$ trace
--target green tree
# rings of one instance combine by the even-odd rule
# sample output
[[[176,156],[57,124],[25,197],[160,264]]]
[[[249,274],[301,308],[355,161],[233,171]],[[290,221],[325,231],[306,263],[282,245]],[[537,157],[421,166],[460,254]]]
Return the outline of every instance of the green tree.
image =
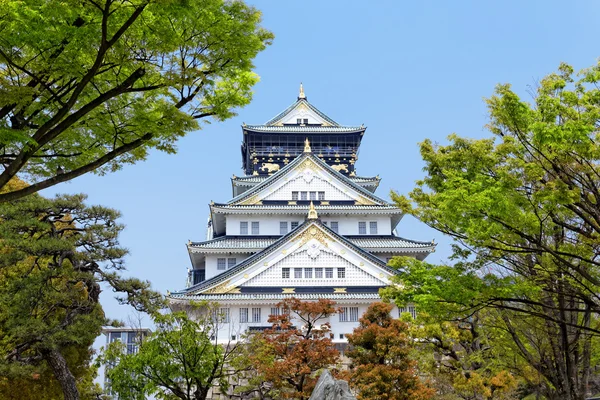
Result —
[[[241,343],[218,344],[211,337],[217,337],[221,324],[217,314],[218,306],[209,304],[197,304],[193,319],[183,312],[155,316],[157,331],[148,336],[141,344],[136,354],[125,354],[123,346],[118,343],[111,344],[100,360],[107,365],[106,373],[111,381],[111,390],[119,395],[120,400],[144,400],[149,394],[161,399],[203,400],[207,398],[210,390],[218,385],[223,393],[227,391],[229,378],[239,373],[235,366],[240,365]]]
[[[66,400],[80,399],[79,387],[89,374],[84,369],[74,374],[72,368],[78,368],[88,361],[92,344],[107,321],[99,303],[102,282],[125,295],[119,300],[141,310],[153,310],[163,304],[162,296],[147,289],[150,284],[133,278],[123,279],[120,274],[123,269],[123,256],[128,252],[119,246],[118,234],[124,227],[115,221],[120,216],[117,211],[98,206],[85,206],[85,195],[61,196],[48,200],[36,194],[16,201],[0,204],[0,349],[0,375],[10,381],[28,376],[44,376],[49,370],[59,384]]]
[[[175,153],[175,141],[189,132],[200,128],[199,121],[208,118],[223,120],[235,115],[233,110],[249,103],[252,95],[251,88],[259,79],[252,71],[254,57],[271,42],[273,35],[260,26],[261,13],[241,1],[209,0],[24,0],[0,2],[0,165],[3,169],[0,175],[0,202],[10,201],[92,171],[101,174],[119,169],[125,164],[145,159],[150,148]],[[6,190],[6,184],[18,175],[34,183],[18,190]]]
[[[434,228],[454,238],[457,242],[454,252],[455,265],[427,270],[424,266],[407,269],[399,280],[409,283],[407,289],[418,302],[444,304],[445,312],[457,319],[480,309],[499,310],[497,321],[509,337],[518,355],[543,378],[542,383],[546,397],[571,400],[584,398],[588,391],[591,361],[595,347],[593,337],[599,335],[600,287],[600,207],[600,147],[598,126],[600,113],[600,64],[583,71],[576,77],[571,67],[563,63],[558,71],[542,79],[531,104],[524,101],[506,85],[499,85],[494,96],[487,100],[490,116],[489,130],[496,136],[492,139],[472,140],[452,135],[448,146],[435,145],[428,140],[421,144],[421,153],[425,161],[427,175],[409,195],[416,208],[411,208],[411,201],[393,193],[397,203]],[[523,329],[528,323],[536,329]],[[525,317],[527,323],[517,323]]]
[[[359,391],[358,400],[424,400],[431,399],[434,393],[432,389],[424,385],[420,380],[416,366],[416,362],[410,357],[414,347],[414,342],[410,336],[408,324],[392,317],[390,313],[394,306],[384,303],[373,303],[360,319],[358,327],[354,329],[353,333],[346,335],[351,349],[346,354],[351,360],[349,379],[350,385]]]

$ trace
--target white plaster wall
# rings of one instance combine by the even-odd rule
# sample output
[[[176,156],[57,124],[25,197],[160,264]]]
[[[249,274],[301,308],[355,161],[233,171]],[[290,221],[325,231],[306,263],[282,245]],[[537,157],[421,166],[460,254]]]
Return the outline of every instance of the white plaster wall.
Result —
[[[324,177],[320,176],[320,174],[314,174],[308,182],[301,176],[290,179],[284,183],[281,187],[270,192],[265,196],[264,200],[292,200],[292,191],[304,191],[308,192],[313,191],[317,192],[321,191],[324,192],[325,199],[326,201],[335,200],[354,200],[354,197],[350,196],[348,189],[343,189],[336,187]],[[310,194],[307,193],[308,200],[310,200]]]
[[[239,340],[249,326],[256,327],[256,326],[269,327],[272,325],[267,321],[271,312],[271,308],[275,306],[277,302],[268,303],[264,302],[261,304],[246,304],[242,305],[236,304],[228,304],[222,303],[220,307],[225,308],[229,308],[229,313],[230,319],[229,323],[220,323],[217,335],[217,340],[221,343],[225,343],[234,340]],[[344,335],[352,332],[359,324],[359,322],[341,322],[338,314],[334,314],[328,318],[320,320],[319,323],[322,324],[329,322],[331,326],[331,332],[334,336],[333,341],[339,343],[347,342],[346,338],[340,338],[340,334]],[[240,308],[248,308],[249,319],[251,322],[252,314],[252,308],[261,308],[261,322],[240,323]],[[358,313],[359,319],[366,311],[369,305],[364,303],[355,303],[343,301],[335,305],[339,307],[358,307]],[[398,309],[395,305],[391,313],[393,318],[398,318],[399,314]],[[298,327],[302,327],[302,322],[296,319],[293,324]]]
[[[289,287],[334,286],[338,287],[357,286],[374,286],[385,285],[386,283],[368,273],[364,270],[338,255],[332,252],[327,253],[325,248],[318,257],[313,258],[308,255],[306,250],[299,251],[287,257],[271,266],[265,271],[245,282],[242,286],[273,287]],[[325,267],[333,267],[333,278],[325,278]],[[282,279],[282,268],[290,268],[290,279]],[[313,268],[312,273],[314,278],[304,278],[304,268]],[[323,268],[323,278],[319,279],[315,278],[315,268]],[[302,268],[302,278],[294,278],[294,268]],[[344,268],[345,272],[345,278],[338,278],[338,268]]]
[[[260,221],[260,226],[259,235],[280,235],[280,221],[287,221],[289,230],[291,221],[296,221],[301,225],[304,221],[306,216],[294,215],[256,215],[258,214],[250,215],[235,214],[226,216],[226,235],[240,235],[240,221],[247,221],[249,234],[251,236],[251,221]],[[388,216],[346,215],[341,214],[329,216],[325,213],[319,217],[330,226],[330,221],[337,221],[339,225],[338,233],[342,235],[359,235],[358,221],[363,221],[367,223],[367,235],[369,235],[369,222],[376,221],[378,226],[377,235],[392,235],[391,222],[391,218]]]
[[[223,253],[221,254],[211,254],[206,256],[205,270],[206,278],[207,280],[217,275],[226,271],[227,270],[217,270],[217,258],[236,258],[236,265],[243,261],[251,255],[251,253]]]

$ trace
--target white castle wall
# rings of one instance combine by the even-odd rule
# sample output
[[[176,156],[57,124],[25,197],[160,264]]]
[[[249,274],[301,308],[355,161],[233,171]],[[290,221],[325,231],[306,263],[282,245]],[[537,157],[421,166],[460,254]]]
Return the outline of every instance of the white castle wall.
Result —
[[[288,230],[292,221],[302,224],[305,219],[305,215],[284,215],[264,215],[258,214],[248,215],[236,214],[226,216],[226,235],[231,236],[235,236],[240,235],[240,221],[247,221],[249,235],[252,236],[251,225],[251,221],[258,221],[260,226],[259,235],[280,235],[280,222],[284,221],[288,222]],[[359,235],[359,221],[366,222],[367,230],[367,235],[369,235],[369,222],[373,221],[377,221],[377,235],[392,235],[391,222],[390,216],[341,214],[329,215],[325,212],[321,212],[319,215],[322,221],[327,223],[329,227],[332,220],[339,223],[338,233],[343,236],[348,235]]]

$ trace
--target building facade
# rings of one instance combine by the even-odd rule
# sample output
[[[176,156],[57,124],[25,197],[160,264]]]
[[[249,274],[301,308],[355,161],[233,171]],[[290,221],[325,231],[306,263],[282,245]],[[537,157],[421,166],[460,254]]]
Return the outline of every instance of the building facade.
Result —
[[[334,300],[343,312],[329,318],[335,342],[346,343],[345,335],[358,326],[358,320],[372,302],[380,301],[379,289],[387,286],[396,271],[386,265],[390,258],[401,255],[423,259],[436,248],[434,243],[410,240],[398,236],[396,228],[403,215],[401,210],[374,194],[381,178],[356,176],[355,165],[366,126],[342,126],[308,102],[301,85],[297,101],[263,125],[243,125],[242,163],[245,176],[231,178],[232,199],[222,203],[211,203],[206,240],[201,242],[189,242],[187,246],[191,261],[186,289],[168,294],[172,310],[189,310],[190,302],[206,300],[219,303],[222,325],[217,338],[220,342],[237,341],[244,332],[269,328],[268,315],[280,313],[276,304],[286,298],[294,297],[308,301],[323,298]],[[395,317],[404,310],[394,309]]]

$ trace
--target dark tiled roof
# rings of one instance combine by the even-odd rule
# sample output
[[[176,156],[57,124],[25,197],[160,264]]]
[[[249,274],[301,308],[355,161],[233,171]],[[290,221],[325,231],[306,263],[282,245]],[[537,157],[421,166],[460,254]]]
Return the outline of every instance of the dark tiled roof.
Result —
[[[252,125],[247,125],[243,127],[246,130],[258,132],[271,132],[280,133],[284,132],[297,133],[347,133],[360,132],[365,130],[365,127],[353,127],[331,126],[306,126],[296,125],[274,126]]]
[[[245,250],[254,251],[266,248],[276,242],[281,237],[277,236],[224,236],[222,237],[202,242],[193,242],[189,244],[189,248],[208,249]],[[344,237],[358,247],[371,251],[379,249],[394,249],[408,251],[431,251],[435,244],[428,242],[421,242],[394,236],[356,236]]]
[[[207,300],[211,301],[230,300],[282,300],[288,298],[297,298],[303,300],[315,300],[319,299],[342,300],[375,300],[380,298],[379,293],[300,293],[296,294],[270,293],[251,293],[229,294],[195,294],[180,292],[182,293],[172,293],[168,296],[170,300]]]

